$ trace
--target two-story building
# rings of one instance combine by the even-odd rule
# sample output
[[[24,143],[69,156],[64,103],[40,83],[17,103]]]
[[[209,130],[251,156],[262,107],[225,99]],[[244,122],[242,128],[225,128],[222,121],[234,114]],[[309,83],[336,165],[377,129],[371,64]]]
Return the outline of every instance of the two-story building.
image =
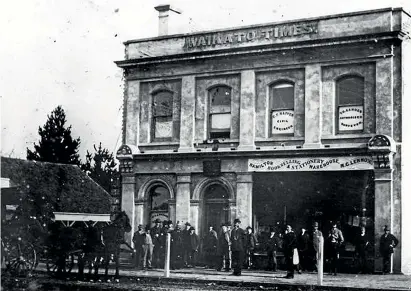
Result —
[[[296,229],[309,227],[316,220],[326,235],[331,221],[337,221],[346,236],[345,251],[353,251],[355,236],[364,224],[374,246],[372,259],[377,272],[382,270],[382,261],[378,251],[379,239],[386,224],[400,241],[394,255],[394,272],[411,273],[411,229],[407,224],[411,219],[411,206],[410,167],[403,162],[408,153],[402,149],[410,140],[405,131],[407,110],[411,109],[409,88],[405,87],[406,68],[411,62],[407,55],[410,15],[400,9],[383,9],[180,35],[166,35],[145,39],[127,41],[125,59],[115,63],[125,71],[123,144],[117,152],[122,178],[122,207],[130,216],[134,225],[151,223],[155,218],[191,223],[201,235],[210,225],[217,226],[240,217],[243,227],[252,226],[259,233],[274,225],[290,224]],[[166,16],[169,6],[163,6],[156,8]]]

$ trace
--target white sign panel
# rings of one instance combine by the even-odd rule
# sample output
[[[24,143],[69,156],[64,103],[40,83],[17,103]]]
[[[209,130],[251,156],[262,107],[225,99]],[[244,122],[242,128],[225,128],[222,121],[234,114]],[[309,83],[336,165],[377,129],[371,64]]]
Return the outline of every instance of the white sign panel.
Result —
[[[359,156],[355,157],[331,157],[311,158],[307,158],[263,159],[249,159],[248,164],[248,171],[253,172],[275,172],[298,171],[330,171],[353,170],[370,170],[374,169],[373,161],[371,157],[365,156]]]
[[[339,108],[339,131],[354,131],[363,130],[364,122],[363,106],[342,106],[340,107]]]
[[[277,111],[273,111],[271,116],[272,120],[272,134],[290,134],[294,133],[294,110],[281,110]]]
[[[167,138],[172,137],[172,125],[173,125],[172,121],[163,121],[165,122],[160,121],[156,121],[155,126],[155,137],[158,138]]]
[[[168,214],[168,212],[154,212],[150,214],[152,215],[151,216],[150,218],[151,224],[155,224],[155,220],[158,219],[162,222],[169,219]]]

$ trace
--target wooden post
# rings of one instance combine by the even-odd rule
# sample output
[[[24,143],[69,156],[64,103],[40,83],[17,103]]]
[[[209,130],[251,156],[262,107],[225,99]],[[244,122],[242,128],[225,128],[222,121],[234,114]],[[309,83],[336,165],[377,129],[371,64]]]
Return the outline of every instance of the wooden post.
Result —
[[[321,235],[320,237],[317,237],[318,241],[318,245],[317,264],[318,273],[317,280],[317,284],[320,286],[324,285],[323,284],[323,270],[324,252],[324,239]]]
[[[167,233],[166,241],[165,258],[164,275],[166,278],[170,277],[170,254],[171,238],[171,234],[169,233]]]

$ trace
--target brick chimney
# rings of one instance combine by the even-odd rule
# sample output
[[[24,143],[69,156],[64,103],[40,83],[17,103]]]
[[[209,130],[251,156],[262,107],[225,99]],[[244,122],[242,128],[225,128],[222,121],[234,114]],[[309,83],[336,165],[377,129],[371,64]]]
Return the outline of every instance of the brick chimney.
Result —
[[[181,10],[175,8],[170,6],[171,5],[160,5],[155,7],[155,8],[159,13],[159,18],[158,35],[161,36],[166,35],[168,34],[169,18],[169,13],[170,11],[174,12],[178,14],[181,14]]]

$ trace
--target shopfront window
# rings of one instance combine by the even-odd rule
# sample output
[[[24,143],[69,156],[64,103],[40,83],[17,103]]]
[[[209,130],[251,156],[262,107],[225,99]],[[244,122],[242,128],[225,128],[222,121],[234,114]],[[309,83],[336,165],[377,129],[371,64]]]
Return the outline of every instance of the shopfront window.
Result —
[[[270,109],[271,131],[271,135],[286,134],[294,134],[294,94],[295,96],[294,84],[290,82],[281,82],[273,85],[270,89]]]
[[[357,76],[346,76],[336,81],[337,112],[337,129],[338,133],[362,132],[364,128],[364,78]]]
[[[167,140],[171,140],[173,133],[173,93],[169,91],[161,91],[153,94],[153,106],[152,104],[153,112],[153,139],[158,141]]]
[[[209,138],[212,139],[226,138],[230,138],[231,124],[231,99],[232,91],[230,87],[226,86],[217,86],[209,90]]]

